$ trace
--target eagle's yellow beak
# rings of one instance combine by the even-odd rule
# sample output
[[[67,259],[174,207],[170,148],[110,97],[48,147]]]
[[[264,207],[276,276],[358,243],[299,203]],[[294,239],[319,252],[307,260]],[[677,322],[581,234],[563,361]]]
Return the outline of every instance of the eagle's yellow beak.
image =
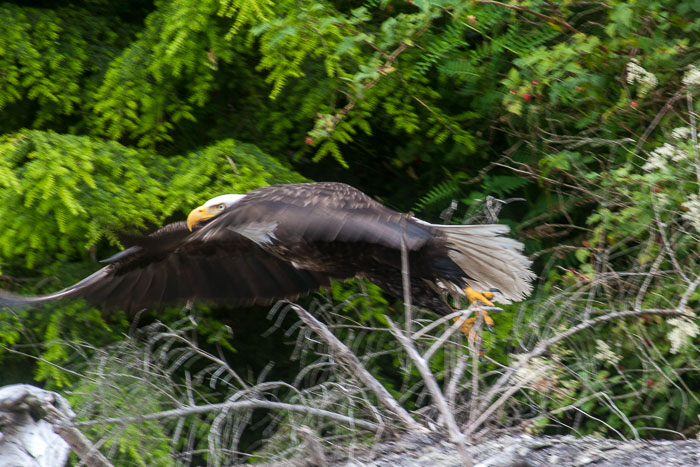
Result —
[[[187,218],[187,226],[190,231],[192,231],[193,227],[202,221],[212,218],[215,214],[211,209],[203,206],[201,206],[191,211]]]

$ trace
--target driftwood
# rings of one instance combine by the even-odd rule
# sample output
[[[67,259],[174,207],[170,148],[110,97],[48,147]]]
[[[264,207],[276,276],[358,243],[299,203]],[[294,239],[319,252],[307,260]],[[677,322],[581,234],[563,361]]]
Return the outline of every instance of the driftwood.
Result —
[[[3,465],[20,466],[63,467],[66,463],[70,450],[69,446],[53,429],[52,424],[45,419],[47,414],[44,407],[48,405],[56,407],[65,412],[67,417],[72,417],[73,413],[65,399],[61,395],[24,384],[18,384],[0,388],[0,457]]]
[[[80,431],[70,425],[70,421],[75,415],[65,398],[58,394],[25,384],[17,384],[0,388],[0,457],[3,466],[22,467],[64,467],[72,448],[86,465],[104,467],[111,465]]]

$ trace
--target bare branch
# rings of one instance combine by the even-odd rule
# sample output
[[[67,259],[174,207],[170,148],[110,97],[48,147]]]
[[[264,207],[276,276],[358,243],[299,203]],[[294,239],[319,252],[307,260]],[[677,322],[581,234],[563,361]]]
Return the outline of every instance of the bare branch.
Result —
[[[464,436],[460,431],[453,414],[450,410],[447,402],[424,358],[420,356],[412,341],[402,333],[389,317],[386,318],[394,336],[398,339],[417,368],[444,421],[451,440],[457,447],[463,460],[465,466],[471,466],[473,462],[464,442]]]
[[[405,330],[408,335],[411,335],[412,331],[412,310],[410,282],[410,272],[407,248],[406,245],[407,241],[406,236],[406,223],[408,215],[403,215],[401,222],[402,233],[401,244],[401,257],[402,273],[403,295],[405,318]]]
[[[101,425],[102,424],[113,424],[124,425],[164,419],[185,417],[190,415],[231,410],[243,410],[260,408],[296,412],[334,420],[352,426],[356,426],[374,432],[380,431],[381,427],[374,423],[325,410],[301,405],[262,400],[247,400],[243,401],[227,402],[195,406],[187,406],[176,409],[131,417],[116,417],[72,423],[72,427]]]
[[[575,34],[580,34],[582,33],[562,19],[542,14],[521,6],[509,4],[497,1],[489,0],[476,0],[476,3],[487,4],[491,4],[511,9],[525,13],[531,14],[539,18],[544,19],[548,21],[554,22],[560,25],[565,27]]]
[[[290,304],[304,322],[325,341],[339,359],[349,366],[351,370],[350,375],[359,379],[363,383],[378,397],[379,401],[383,404],[401,420],[411,432],[425,432],[425,428],[419,425],[374,376],[366,370],[359,360],[352,351],[332,334],[324,324],[319,321],[303,308],[295,304]]]

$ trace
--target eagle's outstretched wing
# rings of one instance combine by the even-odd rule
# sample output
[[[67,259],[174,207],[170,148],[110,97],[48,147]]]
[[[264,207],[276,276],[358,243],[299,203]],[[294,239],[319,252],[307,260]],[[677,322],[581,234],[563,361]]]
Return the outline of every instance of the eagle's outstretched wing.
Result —
[[[144,238],[136,245],[108,259],[109,264],[81,281],[58,292],[32,297],[24,297],[0,291],[0,306],[36,305],[62,298],[82,299],[106,309],[121,309],[133,314],[142,309],[169,304],[182,304],[189,300],[199,299],[204,302],[213,302],[244,306],[273,303],[279,299],[296,297],[329,285],[330,278],[323,273],[299,269],[269,253],[248,239],[232,232],[225,236],[205,242],[189,239],[193,235],[183,221],[166,226]]]

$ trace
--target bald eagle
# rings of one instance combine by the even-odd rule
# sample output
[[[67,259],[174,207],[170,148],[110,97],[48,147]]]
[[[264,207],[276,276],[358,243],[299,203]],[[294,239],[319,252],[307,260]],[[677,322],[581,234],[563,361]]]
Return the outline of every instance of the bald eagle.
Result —
[[[446,292],[464,290],[470,300],[510,302],[524,299],[531,292],[531,262],[522,254],[523,244],[504,236],[509,230],[505,225],[435,225],[389,209],[353,187],[339,183],[309,183],[263,187],[245,194],[228,194],[213,198],[191,212],[186,221],[173,223],[135,241],[133,246],[105,260],[109,264],[81,281],[62,290],[41,296],[23,297],[0,291],[0,305],[9,306],[40,304],[59,299],[81,299],[105,309],[121,309],[132,315],[143,309],[184,303],[193,300],[242,306],[273,303],[281,299],[292,299],[330,285],[331,280],[365,277],[380,286],[388,294],[400,299],[403,290],[401,256],[403,240],[409,258],[410,288],[414,304],[445,314],[452,311],[445,299]],[[496,294],[478,294],[475,289],[491,290]]]

